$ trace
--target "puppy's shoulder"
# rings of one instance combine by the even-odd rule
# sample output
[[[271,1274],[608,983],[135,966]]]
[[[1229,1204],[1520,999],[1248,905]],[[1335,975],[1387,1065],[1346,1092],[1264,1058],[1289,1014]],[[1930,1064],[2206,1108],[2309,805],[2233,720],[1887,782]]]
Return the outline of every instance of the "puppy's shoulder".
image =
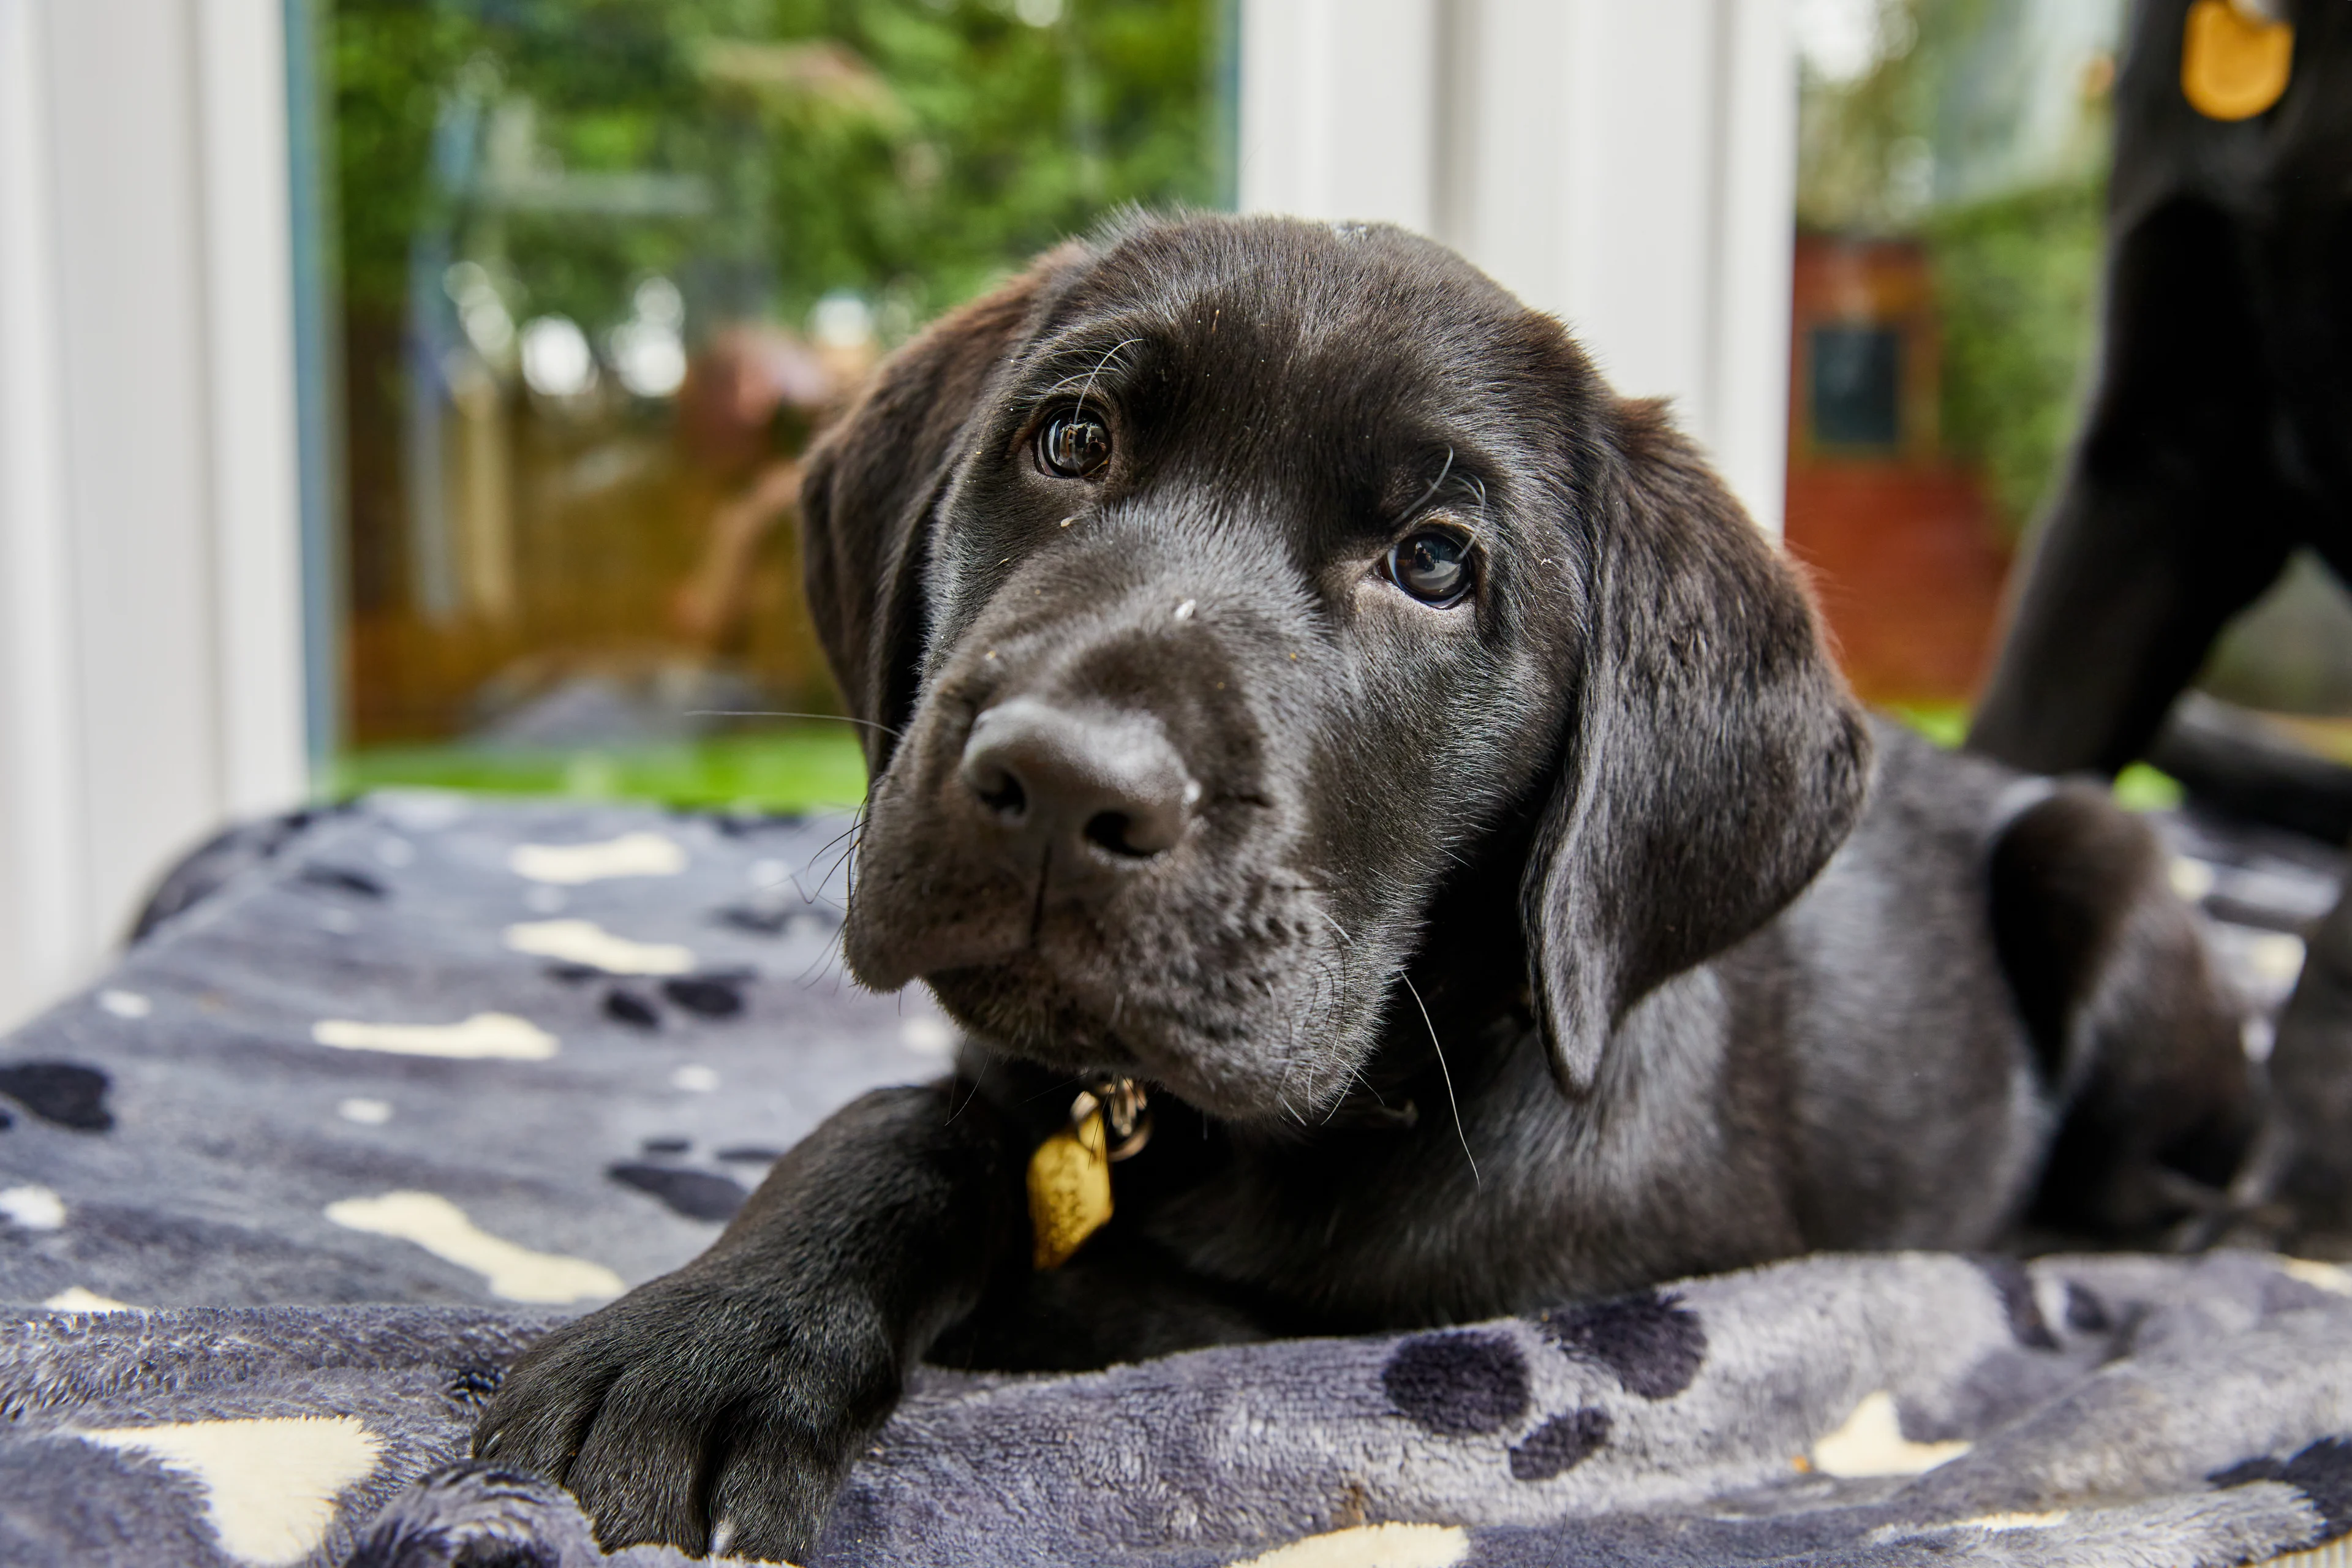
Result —
[[[1875,757],[1868,808],[1855,836],[1951,837],[1983,848],[2009,818],[2047,792],[2047,781],[1979,756],[1942,748],[1907,726],[1875,712],[1869,717]]]
[[[1919,897],[1979,903],[1988,891],[1987,876],[2000,861],[2016,858],[2021,843],[2034,864],[2093,862],[2129,869],[2136,879],[2158,856],[2158,839],[2145,822],[2119,806],[2095,784],[2032,774],[1971,753],[1946,750],[1904,726],[1875,714],[1871,721],[1875,754],[1869,802],[1863,818],[1813,889],[1816,903],[1844,904]]]
[[[1773,928],[1778,963],[1787,974],[1812,976],[1814,991],[1841,1007],[1887,1005],[1890,997],[1903,997],[1922,967],[1979,972],[1987,984],[1996,984],[1984,911],[1988,866],[2006,819],[2038,798],[2045,784],[2000,764],[1943,749],[1895,721],[1872,716],[1873,769],[1865,809],[1839,850]]]

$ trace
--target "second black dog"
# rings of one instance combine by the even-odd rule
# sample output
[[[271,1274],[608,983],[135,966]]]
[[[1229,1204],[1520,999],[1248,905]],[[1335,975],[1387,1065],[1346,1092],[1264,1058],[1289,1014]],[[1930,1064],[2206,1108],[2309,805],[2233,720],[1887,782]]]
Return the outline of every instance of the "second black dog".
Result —
[[[1798,581],[1655,405],[1615,399],[1565,335],[1447,252],[1394,231],[1205,218],[1143,224],[1058,253],[908,347],[823,447],[805,495],[810,594],[836,671],[869,731],[873,784],[845,942],[855,973],[876,987],[925,978],[971,1033],[953,1081],[866,1096],[791,1152],[709,1255],[543,1340],[510,1373],[482,1424],[479,1451],[570,1485],[605,1539],[797,1558],[813,1547],[845,1470],[926,1354],[995,1367],[1085,1366],[1221,1340],[1476,1320],[1821,1247],[1985,1247],[2029,1215],[2121,1234],[2161,1226],[2179,1177],[2226,1180],[2247,1131],[2248,1076],[2238,1028],[2148,833],[2094,792],[2051,787],[1867,725],[1835,675]],[[1024,1173],[1085,1085],[1126,1078],[1148,1088],[1155,1134],[1116,1174],[1116,1215],[1063,1268],[1035,1268]]]

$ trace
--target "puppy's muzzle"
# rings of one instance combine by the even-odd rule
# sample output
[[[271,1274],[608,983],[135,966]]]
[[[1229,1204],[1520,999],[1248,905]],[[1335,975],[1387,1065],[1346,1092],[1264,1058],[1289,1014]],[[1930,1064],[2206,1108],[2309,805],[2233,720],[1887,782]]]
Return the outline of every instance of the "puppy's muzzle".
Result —
[[[959,778],[982,834],[1004,858],[1029,870],[1050,865],[1056,882],[1087,879],[1115,880],[1167,853],[1183,839],[1203,792],[1156,718],[1132,710],[1063,706],[1037,697],[1014,697],[982,711],[972,724],[961,759]]]

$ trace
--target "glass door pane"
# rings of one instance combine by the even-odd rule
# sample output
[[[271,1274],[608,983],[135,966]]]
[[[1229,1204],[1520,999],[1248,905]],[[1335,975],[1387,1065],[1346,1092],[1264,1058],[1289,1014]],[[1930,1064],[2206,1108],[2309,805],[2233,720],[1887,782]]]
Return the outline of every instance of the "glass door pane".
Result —
[[[2026,527],[2058,475],[2094,342],[2120,0],[1800,0],[1801,131],[1786,537],[1790,551],[1811,566],[1847,671],[1865,699],[1903,707],[1955,739],[1993,651],[2001,593]]]
[[[341,336],[341,784],[425,782],[782,806],[856,801],[863,780],[846,726],[726,714],[838,712],[800,600],[792,516],[799,452],[886,352],[929,319],[1122,203],[1220,205],[1229,185],[1231,27],[1223,0],[333,0],[320,13],[330,265]]]

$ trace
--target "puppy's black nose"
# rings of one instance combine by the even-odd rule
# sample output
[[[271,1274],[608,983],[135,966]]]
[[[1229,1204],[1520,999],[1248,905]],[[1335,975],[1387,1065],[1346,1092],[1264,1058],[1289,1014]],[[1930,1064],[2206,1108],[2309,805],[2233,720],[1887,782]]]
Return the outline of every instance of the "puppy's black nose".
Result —
[[[1035,698],[1013,698],[982,712],[972,725],[961,760],[959,776],[985,816],[1013,835],[1010,844],[1025,857],[1050,845],[1057,864],[1068,869],[1088,861],[1119,864],[1146,860],[1172,847],[1183,835],[1202,792],[1157,721],[1141,713],[1066,709]]]

